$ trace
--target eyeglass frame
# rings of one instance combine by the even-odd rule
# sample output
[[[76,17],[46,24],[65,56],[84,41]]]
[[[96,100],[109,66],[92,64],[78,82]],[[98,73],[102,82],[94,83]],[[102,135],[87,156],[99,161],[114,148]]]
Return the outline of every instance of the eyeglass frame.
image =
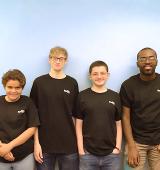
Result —
[[[50,57],[51,60],[55,62],[60,61],[58,62],[63,62],[68,59],[65,57]]]
[[[143,63],[147,61],[148,59],[149,62],[153,62],[157,61],[157,57],[155,56],[151,56],[145,57],[141,56],[143,57],[138,57],[137,61]]]

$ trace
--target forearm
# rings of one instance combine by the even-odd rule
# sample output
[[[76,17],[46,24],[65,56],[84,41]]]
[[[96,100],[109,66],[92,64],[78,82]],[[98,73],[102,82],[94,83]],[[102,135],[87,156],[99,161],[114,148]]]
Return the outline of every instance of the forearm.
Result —
[[[11,147],[12,149],[18,146],[24,144],[32,135],[33,137],[34,132],[35,134],[36,127],[33,127],[29,128],[26,130],[16,138],[12,140],[12,141],[8,143]]]
[[[116,149],[117,147],[120,151],[121,150],[122,138],[122,130],[121,119],[120,121],[116,121],[117,134],[116,139]]]
[[[83,139],[82,128],[83,120],[77,119],[76,120],[76,132],[77,140],[78,150],[80,154],[83,154],[84,152],[83,143]]]
[[[135,145],[134,138],[133,139],[132,129],[130,121],[130,109],[126,107],[123,107],[123,116],[122,120],[124,133],[126,140],[128,145],[133,146],[131,145]]]
[[[39,138],[38,131],[38,127],[35,131],[34,136],[34,144],[39,144]]]

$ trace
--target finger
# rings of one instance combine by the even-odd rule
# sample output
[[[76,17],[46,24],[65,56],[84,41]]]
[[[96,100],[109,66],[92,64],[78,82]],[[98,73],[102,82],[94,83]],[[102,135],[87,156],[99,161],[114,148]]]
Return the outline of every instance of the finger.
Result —
[[[43,162],[42,158],[40,157],[40,153],[34,153],[35,160],[39,163],[42,164]]]

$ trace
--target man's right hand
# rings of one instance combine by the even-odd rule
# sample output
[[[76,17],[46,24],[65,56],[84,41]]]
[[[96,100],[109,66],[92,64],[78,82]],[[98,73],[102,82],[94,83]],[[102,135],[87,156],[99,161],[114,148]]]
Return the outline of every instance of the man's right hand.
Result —
[[[14,161],[15,159],[15,158],[12,153],[13,152],[10,152],[3,157],[5,160],[11,161]]]
[[[35,160],[41,164],[43,163],[43,158],[41,145],[39,143],[35,143],[37,144],[34,144],[34,154]]]
[[[136,145],[129,146],[128,144],[128,164],[130,167],[134,167],[133,168],[138,166],[140,162],[140,156],[137,148]]]

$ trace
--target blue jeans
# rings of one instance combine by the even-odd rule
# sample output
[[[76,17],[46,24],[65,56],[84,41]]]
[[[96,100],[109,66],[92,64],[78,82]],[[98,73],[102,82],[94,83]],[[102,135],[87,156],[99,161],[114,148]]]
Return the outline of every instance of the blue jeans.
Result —
[[[120,165],[121,167],[121,161],[120,156],[121,158],[120,154],[112,154],[112,153],[106,156],[96,156],[89,153],[85,153],[87,154],[80,156],[80,170],[119,170],[121,169]]]
[[[57,160],[58,164],[59,170],[79,170],[79,162],[78,155],[77,153],[71,154],[57,154],[43,153],[43,163],[41,164],[40,165],[37,161],[36,164],[37,170],[54,170],[55,168],[55,164]]]

